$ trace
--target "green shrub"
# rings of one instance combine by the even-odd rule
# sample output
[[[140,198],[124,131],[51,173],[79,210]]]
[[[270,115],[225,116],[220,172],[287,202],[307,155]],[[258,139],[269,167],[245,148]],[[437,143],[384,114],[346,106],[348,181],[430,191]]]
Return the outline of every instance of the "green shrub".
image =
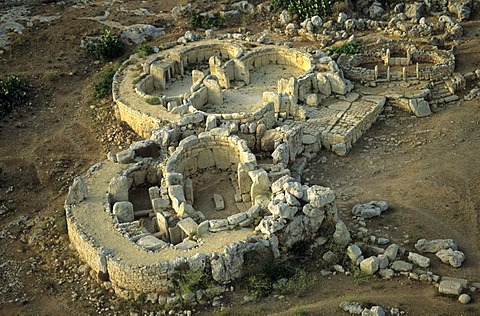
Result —
[[[332,56],[332,58],[337,58],[342,54],[352,55],[360,53],[362,47],[360,43],[356,41],[351,41],[343,43],[339,46],[336,46],[329,49],[329,51]]]
[[[137,53],[139,56],[144,57],[150,55],[154,53],[154,49],[151,45],[147,44],[137,46],[134,50],[134,53]]]
[[[20,106],[25,103],[28,99],[28,85],[19,78],[17,76],[11,75],[0,81],[0,117],[2,117],[6,114],[10,113],[14,108]]]
[[[261,275],[253,275],[248,278],[247,283],[247,288],[250,295],[256,300],[267,296],[272,292],[273,288],[273,284],[272,280],[265,275],[263,274],[259,274]]]
[[[110,30],[106,30],[104,34],[99,38],[91,41],[87,43],[86,48],[87,52],[93,55],[97,58],[106,61],[111,61],[120,56],[124,53],[126,48],[124,43],[119,36],[115,34]]]
[[[175,272],[172,276],[172,284],[173,282],[175,292],[180,295],[180,297],[193,293],[206,281],[203,271],[183,270]]]
[[[213,27],[219,28],[223,26],[225,22],[223,18],[222,19],[218,13],[217,13],[212,17],[207,14],[208,15],[201,15],[200,13],[196,12],[192,12],[189,19],[191,28],[196,29],[200,28],[203,29],[209,29]]]
[[[145,100],[148,104],[153,105],[157,105],[161,103],[159,98],[157,97],[147,97]]]
[[[119,67],[118,65],[114,65],[114,66],[108,69],[100,76],[100,80],[95,83],[94,84],[94,96],[96,99],[100,99],[110,94],[112,90],[112,88],[113,78],[115,74]]]
[[[288,11],[293,14],[297,14],[301,21],[316,15],[320,16],[323,18],[330,16],[332,13],[332,6],[337,0],[272,0],[272,5],[275,10],[284,9]]]
[[[293,294],[298,297],[299,297],[305,294],[310,286],[310,283],[306,271],[299,268],[295,270],[295,274],[284,282],[278,283],[279,285],[277,288],[281,293],[286,294]]]

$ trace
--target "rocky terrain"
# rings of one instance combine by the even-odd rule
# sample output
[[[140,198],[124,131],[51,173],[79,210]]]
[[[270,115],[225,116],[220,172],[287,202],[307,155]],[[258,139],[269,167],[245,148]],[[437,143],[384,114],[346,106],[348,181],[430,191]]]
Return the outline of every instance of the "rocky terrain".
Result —
[[[148,3],[141,1],[0,1],[0,74],[16,74],[31,85],[31,102],[0,119],[0,253],[0,314],[39,315],[89,314],[148,315],[175,313],[208,315],[223,314],[345,315],[369,309],[368,315],[382,315],[378,306],[388,314],[433,315],[479,315],[479,251],[480,163],[478,143],[480,139],[480,109],[477,71],[480,67],[480,19],[479,10],[471,5],[452,4],[437,8],[428,8],[418,3],[385,7],[378,2],[358,1],[358,13],[337,13],[329,22],[313,18],[301,21],[286,13],[269,11],[266,4],[256,1],[234,5],[234,1],[209,2],[167,1]],[[311,255],[296,262],[309,274],[309,290],[301,295],[275,293],[258,301],[252,301],[250,293],[241,284],[202,305],[166,310],[143,300],[125,301],[115,296],[110,289],[100,286],[90,268],[81,262],[69,245],[63,208],[67,189],[75,176],[83,174],[92,164],[103,159],[108,151],[118,152],[140,138],[124,124],[115,119],[111,98],[94,99],[92,85],[112,64],[97,60],[86,53],[80,44],[85,38],[102,34],[107,27],[122,33],[129,45],[125,54],[118,61],[125,60],[137,44],[146,40],[150,45],[160,47],[172,42],[188,42],[206,33],[190,26],[189,12],[226,12],[227,24],[213,32],[266,43],[273,42],[288,46],[324,49],[353,37],[365,43],[374,43],[381,38],[406,39],[454,50],[456,58],[456,70],[466,78],[466,89],[457,93],[460,99],[449,103],[440,102],[431,116],[420,118],[395,107],[386,107],[379,119],[353,147],[347,156],[340,157],[324,149],[302,174],[306,182],[335,188],[341,218],[349,228],[353,238],[371,245],[372,259],[358,265],[365,274],[351,275],[349,264],[363,254],[353,247],[347,250],[348,259],[341,265],[326,265],[328,257],[316,255],[314,244],[311,248]],[[395,244],[404,256],[392,271],[378,272],[385,256],[378,249],[384,244]],[[426,252],[422,240],[447,239],[446,251]],[[388,208],[354,207],[371,201],[388,201]]]

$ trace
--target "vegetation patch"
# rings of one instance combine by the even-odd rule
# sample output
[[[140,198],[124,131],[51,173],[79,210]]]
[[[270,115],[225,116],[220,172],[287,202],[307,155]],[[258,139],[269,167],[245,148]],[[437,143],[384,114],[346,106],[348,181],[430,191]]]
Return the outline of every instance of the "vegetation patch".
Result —
[[[339,46],[336,46],[329,49],[330,55],[331,53],[332,58],[337,59],[340,55],[344,54],[351,55],[357,54],[361,52],[362,47],[361,43],[360,43],[356,41],[348,41]]]
[[[155,52],[154,47],[148,44],[138,45],[134,50],[134,53],[137,53],[140,57],[144,57],[152,54]]]
[[[15,108],[24,104],[28,101],[28,85],[17,76],[11,75],[0,81],[0,118],[11,112]]]
[[[297,15],[302,21],[313,16],[317,15],[323,18],[330,17],[332,13],[332,5],[337,1],[333,0],[272,0],[273,8],[277,10],[284,9],[288,11],[293,14]]]
[[[157,97],[147,97],[145,100],[148,104],[153,105],[159,105],[161,103],[159,98]]]
[[[100,99],[105,97],[111,93],[112,89],[113,78],[115,74],[119,67],[119,65],[114,65],[106,70],[105,72],[100,75],[100,79],[96,82],[94,84],[94,96],[96,99]]]
[[[195,29],[204,29],[219,28],[223,26],[225,22],[225,20],[224,19],[220,17],[219,13],[211,14],[213,15],[207,14],[202,14],[198,12],[192,12],[192,13],[189,18],[190,26]]]
[[[106,30],[104,34],[100,38],[96,38],[91,40],[86,44],[86,48],[87,52],[91,54],[97,58],[106,61],[110,61],[122,56],[126,49],[125,43],[121,39],[118,35],[114,34],[111,30]]]

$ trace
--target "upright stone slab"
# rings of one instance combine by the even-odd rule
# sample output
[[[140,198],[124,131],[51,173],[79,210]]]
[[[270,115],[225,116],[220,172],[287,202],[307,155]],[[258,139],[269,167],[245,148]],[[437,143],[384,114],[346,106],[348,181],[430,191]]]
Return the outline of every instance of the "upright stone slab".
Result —
[[[127,176],[117,175],[110,181],[109,186],[109,191],[112,203],[126,201],[130,200],[129,199],[128,192],[129,194],[129,182]]]
[[[164,236],[166,240],[170,240],[168,225],[168,223],[165,217],[162,213],[156,213],[156,219],[159,230],[159,233]]]
[[[113,209],[113,214],[117,216],[117,218],[120,223],[129,222],[133,221],[134,219],[134,214],[133,205],[131,202],[127,202],[123,201],[124,202],[118,202],[114,204]]]

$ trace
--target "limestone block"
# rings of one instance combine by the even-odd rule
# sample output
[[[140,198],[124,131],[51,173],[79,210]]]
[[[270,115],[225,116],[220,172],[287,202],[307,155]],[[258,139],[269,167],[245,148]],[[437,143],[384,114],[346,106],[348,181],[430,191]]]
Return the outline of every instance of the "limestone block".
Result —
[[[287,144],[282,143],[276,147],[272,154],[273,162],[274,164],[278,164],[281,163],[284,167],[288,166],[290,156],[289,152],[289,148]]]
[[[383,269],[387,268],[389,264],[389,260],[387,256],[384,254],[380,254],[377,256],[379,260],[379,269]]]
[[[272,215],[276,218],[281,218],[292,219],[295,215],[299,209],[295,206],[291,206],[284,202],[276,200],[273,201],[271,201],[268,205],[268,209]]]
[[[399,260],[392,262],[391,269],[392,269],[397,272],[408,272],[412,270],[413,268],[412,264],[404,261]]]
[[[347,255],[353,263],[356,263],[358,259],[361,255],[362,257],[362,252],[360,248],[357,245],[353,244],[347,247],[346,253]]]
[[[177,212],[178,217],[183,218],[189,216],[194,216],[195,212],[195,210],[192,205],[186,202],[181,202]]]
[[[296,182],[296,180],[289,175],[284,175],[272,183],[271,188],[273,193],[275,194],[284,190],[285,185],[289,182]]]
[[[303,196],[304,192],[301,183],[297,182],[286,182],[285,184],[284,182],[283,188],[285,191],[286,192],[294,196],[299,199],[301,199]]]
[[[264,151],[273,152],[274,149],[275,151],[275,144],[283,138],[283,133],[279,131],[276,129],[269,129],[271,130],[266,130],[261,138],[260,145],[262,150]]]
[[[130,222],[134,220],[134,216],[133,205],[131,202],[122,201],[124,202],[116,202],[113,207],[113,214],[117,216],[119,223]]]
[[[307,192],[308,200],[312,206],[312,207],[317,208],[321,208],[325,206],[327,204],[332,203],[335,199],[335,192],[329,188],[316,185],[314,185],[309,188],[308,188]]]
[[[214,105],[222,105],[224,96],[223,95],[223,91],[221,86],[218,82],[217,80],[204,78],[203,83],[207,89],[208,95],[208,103]]]
[[[254,170],[255,166],[251,163],[239,163],[237,167],[237,176],[240,195],[241,194],[249,193],[251,189],[252,184],[252,180],[248,173],[253,170]]]
[[[218,169],[225,170],[229,169],[231,164],[229,152],[226,150],[217,148],[213,150],[213,156],[215,163],[215,164]]]
[[[226,219],[220,219],[216,220],[210,220],[209,223],[209,227],[214,229],[217,228],[226,227],[228,224],[228,220]]]
[[[389,261],[394,261],[396,258],[399,250],[399,246],[396,244],[392,244],[388,246],[385,251],[384,254],[388,257]]]
[[[359,216],[363,218],[371,218],[377,216],[381,215],[380,214],[388,209],[388,203],[384,201],[371,201],[371,202],[364,204],[359,204],[355,205],[352,209],[352,214],[356,216]]]
[[[186,201],[183,188],[181,185],[173,185],[168,188],[168,193],[171,200],[173,209],[178,213],[179,207],[181,203]]]
[[[128,201],[129,199],[128,193],[129,189],[129,182],[127,176],[117,175],[110,181],[109,185],[109,189],[108,190],[110,194],[112,203],[124,201]]]
[[[118,163],[125,164],[129,163],[133,161],[135,157],[135,152],[131,149],[126,149],[116,154],[116,158]]]
[[[311,106],[315,107],[319,105],[320,100],[317,94],[308,94],[305,99],[305,103],[309,106]]]
[[[451,248],[453,250],[457,250],[458,248],[457,244],[451,239],[437,239],[431,240],[423,239],[419,239],[415,245],[415,247],[418,251],[422,252],[426,252],[433,253],[440,251],[439,250]]]
[[[376,273],[378,271],[379,267],[379,261],[377,257],[376,256],[372,256],[372,257],[367,258],[360,262],[360,268],[362,272],[368,275],[372,275]]]
[[[145,183],[147,173],[147,169],[140,169],[133,172],[133,182],[134,186],[139,186]]]
[[[198,246],[197,242],[196,242],[192,240],[186,239],[181,242],[175,245],[175,249],[179,250],[183,250],[186,251],[194,248]]]
[[[161,213],[156,213],[156,221],[159,229],[159,233],[163,234],[167,239],[165,240],[169,240],[170,239],[169,236],[168,224],[167,220],[163,214]]]
[[[197,230],[197,234],[198,236],[202,236],[208,233],[210,225],[209,222],[209,220],[204,220],[198,225]]]
[[[213,199],[215,207],[216,210],[219,211],[224,209],[225,207],[224,199],[223,198],[220,194],[214,193],[213,195]]]
[[[87,199],[86,198],[88,194],[86,182],[84,177],[82,176],[77,176],[74,180],[72,185],[69,188],[67,196],[65,203],[66,205],[70,205],[79,203],[85,199]],[[127,199],[128,201],[128,197],[127,195]],[[127,193],[128,195],[128,190]]]
[[[207,116],[206,121],[205,131],[209,131],[215,128],[217,128],[217,120],[215,115],[210,114],[210,115]]]
[[[442,280],[439,285],[438,289],[441,294],[453,295],[457,295],[458,296],[462,292],[463,288],[462,284],[453,280]]]
[[[463,304],[468,304],[471,300],[471,296],[467,294],[462,294],[458,297],[458,301]]]
[[[250,195],[253,201],[254,201],[257,196],[265,195],[265,194],[269,195],[270,191],[270,183],[267,172],[265,170],[261,169],[257,169],[249,172],[248,173],[252,181],[252,187],[251,185]]]
[[[431,115],[431,111],[429,103],[422,98],[418,98],[416,99],[410,99],[408,105],[409,103],[410,110],[418,117],[422,117]]]
[[[194,84],[201,80],[203,80],[205,76],[203,72],[199,70],[194,70],[196,69],[192,70],[192,84]]]
[[[160,198],[160,190],[158,186],[153,186],[148,189],[149,193],[149,197],[151,201],[152,200],[156,198]]]
[[[457,268],[461,266],[465,258],[465,256],[463,252],[449,248],[447,249],[442,249],[437,252],[436,255],[440,260],[444,263],[450,264],[453,267]]]
[[[343,95],[350,91],[348,86],[346,82],[342,79],[338,73],[328,72],[323,74],[325,75],[325,76],[329,82],[331,87],[331,92]]]
[[[409,252],[408,256],[408,260],[413,263],[421,267],[426,268],[430,266],[430,260],[429,258],[413,252]]]
[[[198,155],[198,160],[197,165],[199,169],[203,169],[215,166],[215,162],[213,154],[211,149],[207,148],[201,150]]]
[[[182,232],[183,232],[179,226],[175,226],[173,227],[169,227],[168,229],[170,238],[170,242],[173,244],[177,244],[183,241],[183,236]]]
[[[197,232],[198,224],[190,217],[183,219],[178,222],[177,225],[183,232],[188,238],[192,238],[196,233]]]
[[[241,213],[234,214],[228,217],[227,218],[228,224],[231,225],[237,225],[239,224],[246,219],[247,219],[247,214],[243,212]]]
[[[165,211],[170,205],[170,201],[168,199],[164,198],[155,198],[151,200],[152,202],[152,207],[155,212],[158,213]]]
[[[323,73],[317,73],[317,81],[318,89],[319,93],[320,93],[326,96],[330,96],[332,92],[332,90],[330,82],[327,78]]]
[[[343,221],[339,220],[338,220],[335,226],[335,231],[333,235],[333,240],[338,244],[343,247],[346,247],[351,241],[350,233]]]
[[[191,179],[189,178],[188,177],[185,181],[184,190],[185,197],[187,201],[190,205],[193,205],[194,201],[193,184]]]
[[[140,246],[149,250],[154,251],[168,246],[168,244],[161,240],[151,235],[149,235],[139,239],[136,243]]]

